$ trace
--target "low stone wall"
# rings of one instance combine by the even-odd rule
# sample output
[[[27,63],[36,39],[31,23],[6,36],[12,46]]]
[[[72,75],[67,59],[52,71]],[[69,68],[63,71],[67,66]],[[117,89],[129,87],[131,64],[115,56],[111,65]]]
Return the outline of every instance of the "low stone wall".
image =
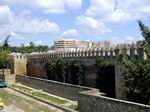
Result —
[[[136,103],[121,100],[105,97],[100,95],[99,90],[93,88],[85,87],[74,85],[52,81],[47,80],[33,77],[28,76],[16,75],[16,82],[18,82],[31,87],[38,89],[43,89],[43,90],[52,94],[57,95],[62,97],[67,98],[71,100],[76,100],[78,101],[79,111],[82,112],[150,112],[150,106]]]
[[[56,95],[72,100],[76,100],[80,98],[79,94],[77,93],[83,91],[92,90],[94,94],[99,94],[99,90],[97,89],[86,87],[79,86],[75,85],[68,84],[54,81],[47,80],[39,78],[32,77],[28,76],[16,75],[16,82],[19,82],[20,83],[28,86],[31,87],[38,89],[41,89],[52,94]]]
[[[102,96],[95,95],[94,96],[93,91],[83,91],[85,92],[80,92],[80,99],[78,99],[78,104],[80,112],[150,112],[150,106],[136,103],[120,100],[106,97]]]

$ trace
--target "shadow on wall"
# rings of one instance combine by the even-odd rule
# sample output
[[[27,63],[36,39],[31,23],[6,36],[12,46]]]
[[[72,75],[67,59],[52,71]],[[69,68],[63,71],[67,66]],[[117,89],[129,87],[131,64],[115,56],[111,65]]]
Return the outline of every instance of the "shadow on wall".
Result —
[[[101,68],[100,66],[97,72],[97,77],[96,82],[97,80],[97,85],[101,92],[105,94],[103,95],[110,97],[115,98],[115,66],[109,66],[105,67],[107,66],[102,66]]]

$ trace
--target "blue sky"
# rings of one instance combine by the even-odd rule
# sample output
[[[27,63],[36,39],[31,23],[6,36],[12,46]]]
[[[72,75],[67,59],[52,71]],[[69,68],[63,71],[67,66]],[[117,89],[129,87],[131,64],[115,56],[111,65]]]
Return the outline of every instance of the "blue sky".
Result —
[[[131,43],[142,39],[137,22],[137,20],[142,20],[146,25],[150,26],[150,0],[0,0],[0,38],[0,42],[2,42],[8,34],[11,34],[10,43],[12,45],[19,45],[22,43],[27,44],[32,41],[36,44],[45,44],[51,46],[53,43],[53,41],[63,37],[64,38],[74,38],[80,40],[89,40],[93,41],[110,40],[114,43]]]

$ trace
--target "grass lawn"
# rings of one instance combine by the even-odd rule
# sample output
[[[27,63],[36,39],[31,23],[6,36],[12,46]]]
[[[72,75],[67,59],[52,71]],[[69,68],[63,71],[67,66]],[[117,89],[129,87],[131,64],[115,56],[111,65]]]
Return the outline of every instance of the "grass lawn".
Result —
[[[12,84],[11,87],[18,89],[22,91],[27,92],[33,91],[34,90],[23,86]]]
[[[40,91],[41,92],[37,91],[36,91],[33,89],[20,85],[19,85],[14,84],[10,86],[17,89],[19,89],[21,91],[25,92],[39,98],[41,98],[53,103],[59,104],[63,104],[68,102],[64,100],[58,98],[44,93]]]
[[[68,107],[70,108],[70,109],[78,111],[79,109],[78,110],[78,105],[72,105]]]
[[[40,104],[36,102],[22,97],[14,94],[9,93],[4,89],[0,89],[0,97],[5,106],[14,105],[15,107],[20,109],[24,111],[25,112],[54,112],[47,107],[48,106],[40,105]]]
[[[25,86],[20,84],[12,84],[14,85],[10,85],[10,86],[23,92],[29,94],[33,96],[47,101],[53,103],[57,105],[61,105],[68,108],[73,110],[78,111],[78,107],[77,104],[75,104],[67,100],[60,98],[57,96],[56,97],[53,95],[46,93],[42,91],[41,91],[31,88]],[[71,103],[69,105],[65,106],[64,105],[68,103]]]
[[[62,104],[67,103],[67,101],[63,100],[60,99],[46,94],[45,93],[37,92],[32,92],[32,95],[38,97],[49,101],[53,103]]]

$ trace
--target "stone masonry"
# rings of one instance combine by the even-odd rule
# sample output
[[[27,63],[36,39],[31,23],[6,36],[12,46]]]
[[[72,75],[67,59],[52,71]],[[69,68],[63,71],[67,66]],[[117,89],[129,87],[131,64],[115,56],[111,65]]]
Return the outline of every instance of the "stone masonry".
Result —
[[[60,52],[44,53],[40,53],[23,55],[21,54],[14,54],[10,56],[11,73],[15,74],[26,75],[34,77],[37,77],[46,79],[45,63],[49,60],[55,60],[59,58],[63,58],[65,60],[71,59],[75,59],[85,66],[85,82],[88,82],[86,86],[95,87],[96,87],[97,69],[95,65],[95,60],[99,57],[104,57],[114,61],[114,62],[117,60],[115,60],[118,55],[123,52],[128,55],[129,55],[131,59],[136,59],[137,56],[138,58],[142,60],[145,59],[145,54],[143,50],[144,49],[136,46],[137,45],[132,45],[132,46],[116,47],[117,48],[93,49],[80,50],[72,51]],[[116,81],[116,97],[120,99],[124,99],[123,91],[123,81],[121,81],[121,71],[119,71],[119,68],[115,67],[115,71],[116,75],[115,79]]]

